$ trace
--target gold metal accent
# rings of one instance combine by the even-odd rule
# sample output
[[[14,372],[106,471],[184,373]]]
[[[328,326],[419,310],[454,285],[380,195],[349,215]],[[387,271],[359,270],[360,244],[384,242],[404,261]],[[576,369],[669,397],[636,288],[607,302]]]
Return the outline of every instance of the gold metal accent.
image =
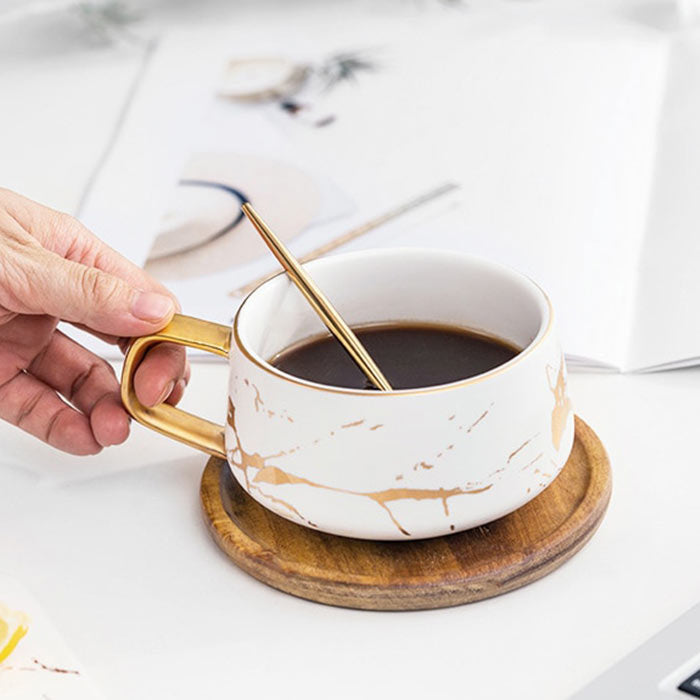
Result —
[[[552,393],[554,397],[555,403],[552,413],[552,442],[555,450],[559,450],[569,414],[572,410],[572,403],[567,392],[567,384],[565,374],[565,361],[562,353],[556,381],[557,382],[553,383],[549,374],[549,365],[546,369],[548,382]]]
[[[392,387],[358,338],[325,295],[286,247],[269,228],[249,203],[244,203],[242,209],[274,255],[287,272],[288,276],[298,288],[327,327],[343,346],[352,359],[378,389],[391,392]]]
[[[226,459],[224,435],[224,426],[207,420],[166,404],[146,408],[136,397],[133,382],[134,374],[148,349],[158,343],[167,342],[190,347],[228,357],[231,340],[230,327],[182,315],[175,315],[170,323],[161,331],[154,334],[132,339],[126,354],[121,379],[121,396],[123,404],[131,416],[140,423],[166,436],[218,457]]]
[[[324,255],[352,241],[402,215],[460,187],[457,183],[448,182],[408,201],[382,214],[377,216],[329,241],[297,259],[303,264]],[[278,273],[264,275],[249,283],[231,292],[228,296],[237,297],[245,296],[261,284],[276,276]]]
[[[288,472],[268,462],[275,457],[281,457],[284,453],[265,456],[258,453],[249,453],[244,450],[236,423],[236,408],[229,397],[227,421],[233,433],[235,445],[229,452],[229,464],[243,471],[244,487],[250,494],[254,490],[274,502],[282,505],[306,522],[315,527],[310,521],[303,517],[293,505],[263,492],[258,484],[269,484],[273,486],[304,485],[312,488],[367,498],[376,503],[388,514],[392,522],[403,535],[410,536],[409,532],[398,521],[389,504],[403,500],[438,500],[442,502],[445,516],[449,516],[448,499],[460,495],[473,495],[482,493],[492,488],[494,483],[470,487],[436,488],[431,489],[417,488],[392,488],[371,492],[356,491],[315,482]],[[248,469],[256,470],[254,476],[250,479]]]

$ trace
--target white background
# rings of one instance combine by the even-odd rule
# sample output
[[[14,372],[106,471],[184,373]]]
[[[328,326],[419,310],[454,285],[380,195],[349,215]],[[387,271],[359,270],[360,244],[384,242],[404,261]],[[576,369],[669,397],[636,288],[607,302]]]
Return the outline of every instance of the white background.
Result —
[[[698,600],[700,569],[696,560],[700,485],[696,442],[700,370],[684,370],[654,375],[571,375],[570,388],[576,411],[598,431],[612,458],[614,482],[610,509],[598,533],[581,553],[547,578],[502,597],[454,609],[399,614],[350,611],[307,603],[267,588],[236,569],[214,546],[201,520],[197,488],[206,457],[138,428],[127,445],[86,461],[58,455],[8,426],[0,425],[0,570],[20,578],[35,594],[108,698],[165,699],[229,696],[336,698],[367,696],[563,699]],[[0,76],[0,180],[37,199],[68,210],[78,204],[84,183],[110,135],[139,60],[138,51],[123,47],[108,50],[86,47],[80,24],[67,16],[58,32],[54,21],[15,19],[0,25],[2,56]],[[663,32],[674,22],[672,3],[589,3],[587,11]],[[191,410],[223,419],[225,365],[197,365],[186,402]],[[223,16],[225,3],[152,3],[149,23],[160,26],[180,26]],[[417,2],[354,4],[367,16],[447,10]],[[530,11],[534,3],[502,2],[497,9],[515,16]],[[294,12],[341,12],[303,3],[294,6]],[[538,7],[557,13],[563,4],[537,3]],[[252,13],[256,3],[240,3],[238,11]],[[263,22],[270,5],[255,10]],[[469,5],[476,12],[486,11],[479,2]]]

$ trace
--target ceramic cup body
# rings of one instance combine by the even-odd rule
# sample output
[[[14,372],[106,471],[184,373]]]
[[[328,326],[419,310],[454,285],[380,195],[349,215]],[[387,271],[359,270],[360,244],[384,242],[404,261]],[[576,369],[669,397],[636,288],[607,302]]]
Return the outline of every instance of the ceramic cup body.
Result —
[[[509,341],[523,350],[508,363],[477,377],[440,386],[390,392],[362,391],[320,385],[287,375],[268,364],[268,360],[292,344],[325,332],[323,326],[284,274],[267,281],[247,297],[235,318],[230,352],[229,408],[225,436],[227,459],[235,478],[252,497],[279,515],[304,525],[334,534],[373,539],[411,539],[443,535],[489,522],[525,504],[550,484],[567,461],[574,437],[573,414],[566,389],[566,368],[555,333],[551,306],[545,294],[532,281],[508,268],[452,252],[411,249],[388,249],[328,257],[309,263],[307,269],[351,325],[403,321],[429,321],[474,329]]]

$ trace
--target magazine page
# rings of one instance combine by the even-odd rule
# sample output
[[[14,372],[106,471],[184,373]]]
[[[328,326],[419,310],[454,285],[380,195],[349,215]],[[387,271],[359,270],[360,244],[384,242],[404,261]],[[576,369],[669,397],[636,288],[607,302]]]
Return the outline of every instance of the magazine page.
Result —
[[[4,633],[0,639],[0,697],[16,700],[34,700],[39,699],[62,700],[105,700],[104,696],[94,684],[84,668],[68,648],[61,636],[38,602],[22,583],[13,577],[0,572],[0,630]]]
[[[697,190],[700,179],[700,138],[697,133],[697,126],[700,122],[700,96],[697,89],[700,79],[700,52],[697,29],[678,34],[673,43],[666,95],[660,126],[654,189],[651,201],[648,226],[642,254],[636,296],[636,316],[630,337],[626,370],[661,369],[697,364],[700,359],[700,320],[693,302],[700,297],[700,278],[697,273],[697,265],[700,258],[700,234],[696,223],[700,215],[700,198]]]
[[[357,74],[355,80],[319,95],[302,91],[294,100],[304,108],[292,118],[279,109],[274,116],[304,153],[326,154],[325,170],[360,207],[405,196],[406,183],[454,182],[459,185],[459,204],[417,226],[415,220],[399,222],[390,233],[378,228],[353,245],[410,245],[448,248],[487,257],[525,271],[551,294],[558,314],[565,351],[586,366],[623,367],[633,314],[637,264],[644,235],[656,145],[656,132],[666,73],[666,43],[656,32],[626,24],[602,27],[593,22],[553,19],[556,28],[537,23],[498,28],[467,19],[426,33],[417,27],[393,31],[384,42],[373,36],[348,46],[377,46],[358,55],[374,68]],[[308,120],[334,117],[334,123],[323,128],[309,128]],[[372,107],[391,103],[391,110]]]
[[[634,306],[635,280],[645,226],[666,64],[666,45],[657,32],[620,21],[618,26],[573,18],[501,25],[468,14],[435,24],[428,33],[419,21],[397,25],[379,20],[360,35],[351,25],[331,34],[311,25],[307,36],[285,37],[285,27],[266,25],[265,36],[248,28],[189,36],[189,46],[206,46],[195,65],[202,74],[199,87],[190,94],[186,82],[170,79],[183,67],[182,47],[172,40],[158,49],[158,89],[176,91],[179,101],[197,101],[177,146],[179,159],[151,168],[154,197],[124,195],[129,211],[107,225],[106,206],[97,232],[114,241],[120,229],[140,232],[128,254],[177,292],[185,312],[228,323],[246,290],[278,267],[239,213],[241,196],[249,199],[299,256],[343,251],[339,242],[352,240],[351,247],[405,245],[448,248],[484,256],[522,270],[541,284],[554,299],[565,349],[576,365],[615,368],[624,366]],[[153,117],[142,116],[127,124],[108,171],[117,174],[140,143],[138,134],[153,128]],[[250,83],[280,71],[292,82],[295,67],[305,74],[296,85],[259,99]],[[412,210],[408,204],[447,185],[456,190]],[[409,208],[410,215],[384,218],[388,212]],[[159,223],[154,202],[162,205]]]

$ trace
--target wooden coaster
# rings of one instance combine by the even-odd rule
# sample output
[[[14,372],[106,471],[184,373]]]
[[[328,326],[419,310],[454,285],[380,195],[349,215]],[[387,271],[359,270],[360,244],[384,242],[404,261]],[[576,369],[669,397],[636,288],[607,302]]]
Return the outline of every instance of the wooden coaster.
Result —
[[[575,440],[571,456],[557,478],[541,494],[520,509],[485,526],[443,537],[402,542],[369,541],[325,534],[288,521],[263,508],[238,485],[225,461],[211,457],[202,476],[201,497],[204,514],[214,539],[235,564],[259,580],[290,594],[322,603],[353,608],[380,610],[408,610],[446,607],[484,599],[521,587],[548,574],[576,553],[595,532],[607,508],[611,491],[611,471],[606,451],[594,431],[577,417],[575,423]]]

